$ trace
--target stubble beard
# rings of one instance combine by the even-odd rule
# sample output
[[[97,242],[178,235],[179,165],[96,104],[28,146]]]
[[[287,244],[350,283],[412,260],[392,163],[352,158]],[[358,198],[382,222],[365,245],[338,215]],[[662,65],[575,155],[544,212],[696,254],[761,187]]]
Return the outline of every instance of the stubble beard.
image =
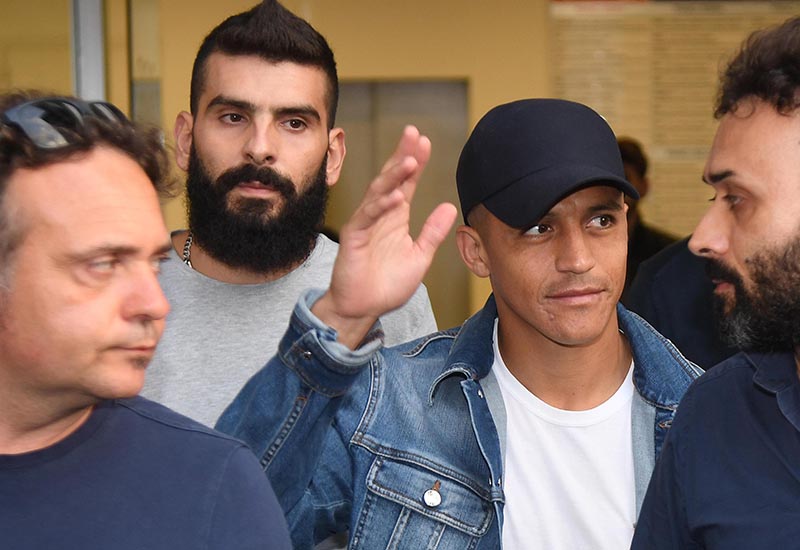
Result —
[[[762,251],[748,259],[746,263],[750,268],[752,284],[747,288],[740,274],[716,260],[708,260],[707,271],[712,278],[723,280],[733,285],[735,291],[733,296],[714,295],[714,306],[721,338],[728,344],[739,349],[760,352],[782,352],[794,350],[800,343],[800,284],[796,283],[800,267],[800,237],[796,237],[783,247]]]

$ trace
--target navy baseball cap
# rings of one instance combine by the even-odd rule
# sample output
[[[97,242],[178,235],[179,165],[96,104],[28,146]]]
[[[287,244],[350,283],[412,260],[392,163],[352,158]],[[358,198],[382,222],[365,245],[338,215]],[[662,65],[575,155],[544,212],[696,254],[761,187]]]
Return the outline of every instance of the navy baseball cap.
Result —
[[[478,123],[466,143],[459,158],[456,177],[462,213],[465,221],[472,208],[481,203],[495,216],[509,226],[522,229],[536,225],[550,209],[567,196],[583,188],[595,185],[614,186],[633,198],[639,198],[637,191],[625,178],[619,148],[613,131],[601,116],[585,105],[560,99],[526,99],[498,106],[489,111]]]

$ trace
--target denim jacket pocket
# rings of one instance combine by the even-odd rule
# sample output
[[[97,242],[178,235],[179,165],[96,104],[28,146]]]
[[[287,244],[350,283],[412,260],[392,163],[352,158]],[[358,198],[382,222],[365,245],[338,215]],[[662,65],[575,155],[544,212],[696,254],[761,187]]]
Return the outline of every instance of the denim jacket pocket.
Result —
[[[371,466],[366,478],[367,494],[351,544],[351,548],[377,549],[381,548],[402,549],[461,550],[475,548],[483,535],[488,531],[494,516],[492,503],[479,496],[465,485],[434,471],[408,463],[377,457]]]

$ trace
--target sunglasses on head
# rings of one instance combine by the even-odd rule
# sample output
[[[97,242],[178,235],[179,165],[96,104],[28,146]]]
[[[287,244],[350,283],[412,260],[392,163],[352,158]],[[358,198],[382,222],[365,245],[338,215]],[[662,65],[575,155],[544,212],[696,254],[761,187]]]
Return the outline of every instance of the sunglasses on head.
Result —
[[[0,124],[17,129],[39,149],[56,149],[70,145],[75,140],[73,132],[84,125],[85,118],[93,118],[114,124],[130,125],[126,116],[116,107],[110,103],[99,101],[86,102],[78,99],[61,97],[46,97],[32,100],[15,106],[0,114]]]

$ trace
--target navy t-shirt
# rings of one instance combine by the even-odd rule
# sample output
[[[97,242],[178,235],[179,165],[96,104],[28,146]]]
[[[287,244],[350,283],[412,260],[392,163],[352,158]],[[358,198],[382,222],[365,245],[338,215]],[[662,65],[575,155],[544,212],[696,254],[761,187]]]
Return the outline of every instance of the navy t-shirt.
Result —
[[[100,403],[80,428],[63,440],[45,449],[17,455],[0,455],[0,547],[18,550],[77,549],[153,550],[158,549],[291,549],[285,520],[273,492],[255,457],[241,442],[207,428],[142,397]]]
[[[739,354],[722,363],[695,381],[683,398],[655,469],[642,508],[632,546],[633,550],[699,549],[742,550],[799,548],[800,544],[800,383],[793,355],[789,352],[776,354]]]

